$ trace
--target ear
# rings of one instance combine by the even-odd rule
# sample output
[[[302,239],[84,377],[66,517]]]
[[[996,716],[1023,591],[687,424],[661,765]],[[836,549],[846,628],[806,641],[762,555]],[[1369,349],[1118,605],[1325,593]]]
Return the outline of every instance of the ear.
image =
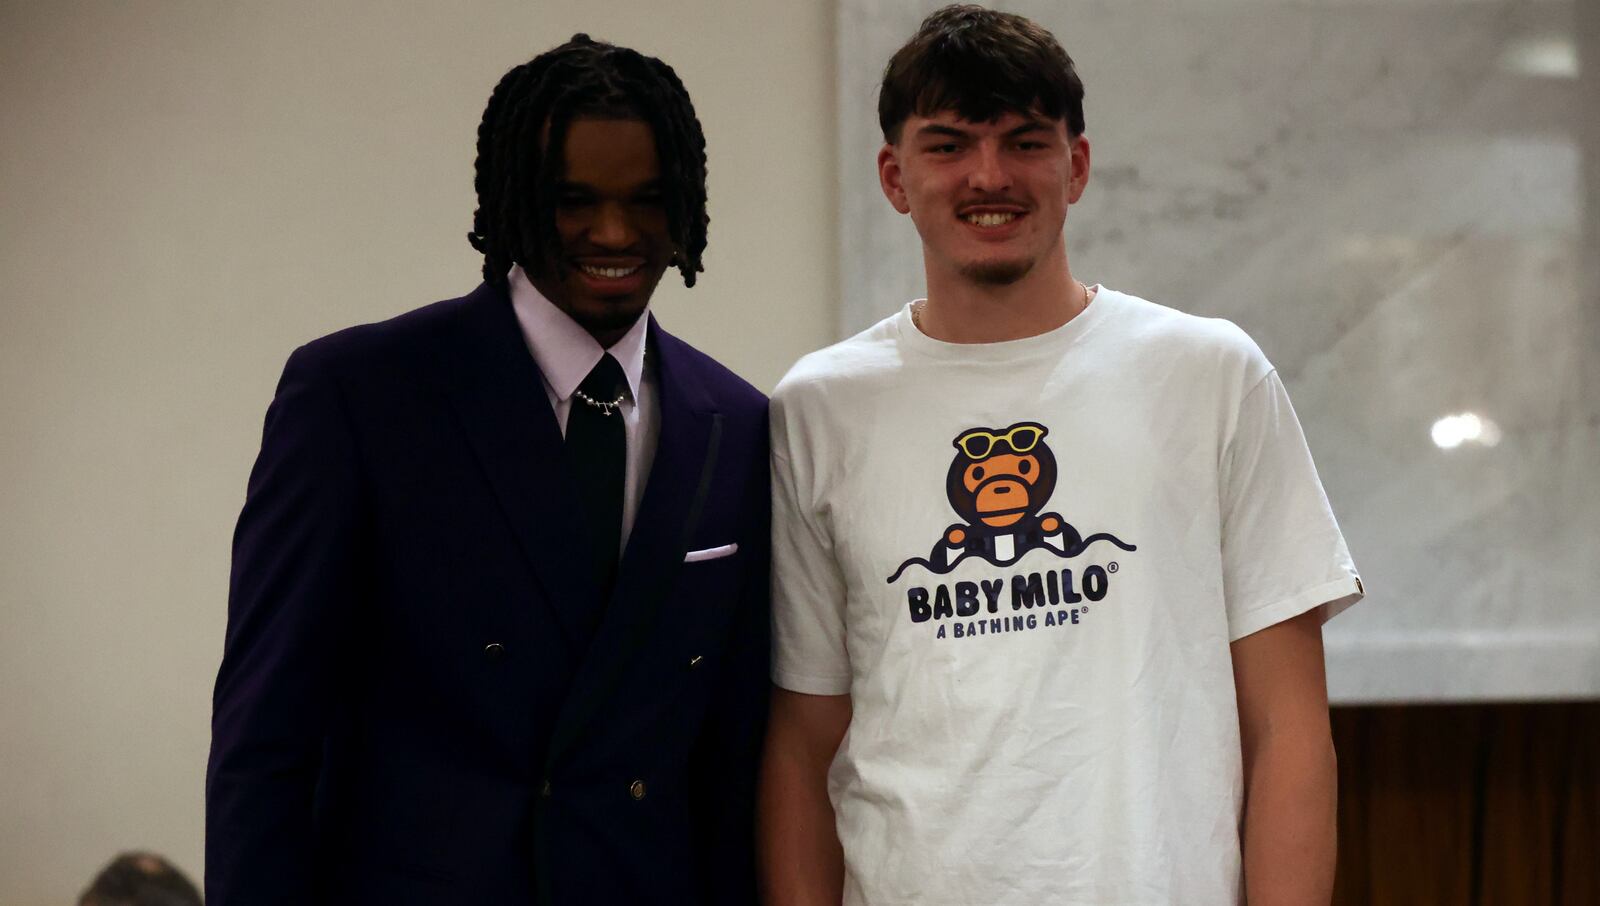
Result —
[[[902,181],[902,173],[897,150],[894,145],[886,143],[879,151],[877,162],[881,188],[886,197],[897,212],[901,214],[909,214],[909,207]]]
[[[1070,163],[1071,171],[1068,184],[1068,204],[1077,203],[1085,191],[1090,172],[1091,153],[1089,141],[1086,136],[1080,135],[1070,144]]]

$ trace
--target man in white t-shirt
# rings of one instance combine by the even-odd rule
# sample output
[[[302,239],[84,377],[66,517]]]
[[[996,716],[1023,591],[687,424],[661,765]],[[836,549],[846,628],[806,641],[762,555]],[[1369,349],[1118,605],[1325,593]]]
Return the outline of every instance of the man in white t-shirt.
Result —
[[[1335,845],[1335,766],[1328,721],[1320,624],[1363,594],[1280,379],[1256,345],[1239,329],[1072,278],[1062,228],[1090,175],[1079,78],[1056,39],[1027,19],[968,6],[936,11],[889,63],[880,97],[880,180],[891,205],[912,218],[922,238],[928,295],[857,336],[800,360],[773,395],[775,693],[764,765],[761,841],[767,897],[774,904],[1221,904],[1328,903]]]

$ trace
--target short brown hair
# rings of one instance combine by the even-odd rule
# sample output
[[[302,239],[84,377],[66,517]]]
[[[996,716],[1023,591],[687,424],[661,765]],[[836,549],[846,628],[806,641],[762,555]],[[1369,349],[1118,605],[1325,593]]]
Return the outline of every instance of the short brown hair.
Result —
[[[1065,119],[1069,133],[1076,138],[1085,130],[1083,107],[1084,88],[1070,57],[1049,31],[1021,15],[990,10],[974,5],[960,4],[943,7],[924,19],[915,35],[891,57],[885,71],[878,102],[879,120],[886,142],[897,144],[904,121],[912,115],[926,116],[951,109],[964,119],[975,122],[990,122],[1004,113],[1037,114],[1053,119]]]

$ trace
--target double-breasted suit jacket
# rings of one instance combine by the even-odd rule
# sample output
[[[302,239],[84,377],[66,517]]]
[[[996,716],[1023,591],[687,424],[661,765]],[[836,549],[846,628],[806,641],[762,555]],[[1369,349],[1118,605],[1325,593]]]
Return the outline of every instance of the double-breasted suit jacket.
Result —
[[[257,904],[745,903],[753,900],[753,782],[768,692],[768,484],[765,398],[743,380],[650,322],[647,367],[657,368],[660,426],[657,447],[611,597],[599,600],[561,432],[504,290],[483,285],[469,295],[311,342],[291,355],[271,407],[235,537],[225,649],[216,685],[207,790],[206,879],[210,906]]]

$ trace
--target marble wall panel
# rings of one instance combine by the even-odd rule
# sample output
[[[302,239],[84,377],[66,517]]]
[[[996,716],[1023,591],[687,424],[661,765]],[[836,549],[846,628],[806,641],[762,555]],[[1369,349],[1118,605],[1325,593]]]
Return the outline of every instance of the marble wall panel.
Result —
[[[1066,221],[1074,274],[1198,314],[1231,318],[1257,339],[1288,385],[1369,592],[1368,600],[1326,627],[1331,694],[1344,702],[1600,697],[1600,159],[1600,0],[1533,2],[1266,0],[1032,2],[1008,6],[1050,27],[1075,58],[1087,87],[1086,116],[1096,164],[1088,192]],[[894,213],[877,190],[875,98],[883,64],[936,4],[909,0],[840,0],[837,48],[841,233],[840,336],[860,330],[922,292],[920,245],[910,221]]]

